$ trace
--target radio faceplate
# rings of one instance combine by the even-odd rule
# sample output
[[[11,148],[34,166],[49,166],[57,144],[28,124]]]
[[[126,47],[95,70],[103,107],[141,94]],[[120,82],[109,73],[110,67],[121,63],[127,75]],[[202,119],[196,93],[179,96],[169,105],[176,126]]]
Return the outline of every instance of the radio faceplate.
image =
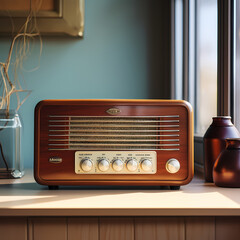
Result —
[[[157,155],[155,151],[75,151],[75,173],[78,174],[155,174],[157,171]]]

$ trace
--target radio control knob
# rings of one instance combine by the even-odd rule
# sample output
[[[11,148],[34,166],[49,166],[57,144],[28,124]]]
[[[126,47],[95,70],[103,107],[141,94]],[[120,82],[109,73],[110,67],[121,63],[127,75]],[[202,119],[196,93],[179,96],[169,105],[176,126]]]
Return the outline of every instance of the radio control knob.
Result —
[[[132,172],[136,171],[138,166],[137,162],[133,159],[130,160],[126,162],[128,163],[126,164],[127,168],[130,172]]]
[[[141,163],[141,168],[144,170],[142,171],[149,172],[152,170],[152,162],[148,159],[144,159]]]
[[[98,167],[100,171],[104,172],[108,170],[109,168],[109,162],[105,159],[101,159],[98,164]]]
[[[84,172],[88,172],[91,171],[91,170],[93,166],[93,164],[91,160],[89,159],[82,159],[80,164],[81,168]]]
[[[180,164],[178,160],[173,158],[172,158],[168,160],[166,164],[166,170],[170,173],[176,173],[178,172],[180,168]]]
[[[123,162],[119,159],[117,159],[113,161],[112,166],[114,170],[118,172],[122,170],[123,168]]]

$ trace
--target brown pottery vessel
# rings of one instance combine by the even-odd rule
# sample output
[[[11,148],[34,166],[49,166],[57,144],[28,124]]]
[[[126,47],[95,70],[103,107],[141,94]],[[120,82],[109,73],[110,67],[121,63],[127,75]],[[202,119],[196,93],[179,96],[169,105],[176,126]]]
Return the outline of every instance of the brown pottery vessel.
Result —
[[[225,139],[230,138],[240,138],[240,135],[238,131],[232,123],[231,121],[231,117],[229,116],[219,116],[217,117],[213,117],[213,119],[212,123],[209,127],[204,136],[204,164],[205,180],[208,182],[213,182],[213,175],[212,177],[213,167],[215,162],[218,157],[219,154],[224,150],[226,146]]]
[[[240,138],[235,139],[233,138],[229,138],[231,139],[226,139],[226,149],[222,151],[222,152],[217,159],[214,165],[213,172],[213,179],[216,185],[222,187],[240,187]]]

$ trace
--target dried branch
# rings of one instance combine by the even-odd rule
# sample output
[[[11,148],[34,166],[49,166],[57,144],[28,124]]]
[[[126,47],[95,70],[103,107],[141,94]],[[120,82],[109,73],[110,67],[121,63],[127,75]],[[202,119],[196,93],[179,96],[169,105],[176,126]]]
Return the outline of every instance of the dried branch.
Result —
[[[36,12],[40,7],[41,1],[37,2],[37,8],[36,5],[33,12],[32,0],[30,0],[30,6],[29,13],[24,24],[22,25],[17,34],[13,37],[8,54],[7,58],[5,62],[0,62],[0,74],[1,72],[0,79],[0,109],[6,109],[9,113],[10,106],[10,102],[12,95],[16,94],[17,100],[17,105],[16,110],[18,110],[21,105],[25,102],[26,98],[30,95],[31,91],[27,90],[23,90],[17,74],[18,70],[22,67],[23,60],[26,59],[29,53],[29,40],[38,37],[40,42],[40,56],[42,49],[42,43],[41,39],[36,23]],[[12,81],[10,77],[9,72],[10,66],[14,66],[14,76]],[[19,94],[23,92],[27,92],[27,95],[21,102]],[[16,61],[12,62],[12,58],[14,49],[16,49],[15,60]]]

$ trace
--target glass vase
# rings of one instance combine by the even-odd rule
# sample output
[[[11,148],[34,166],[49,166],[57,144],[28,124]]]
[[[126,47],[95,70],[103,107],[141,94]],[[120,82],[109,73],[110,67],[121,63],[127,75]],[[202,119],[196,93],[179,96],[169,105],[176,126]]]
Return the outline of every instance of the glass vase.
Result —
[[[19,116],[15,111],[11,110],[8,112],[5,110],[0,110],[0,178],[20,178],[24,175],[24,171],[23,162],[21,159],[21,131],[22,127],[21,122]]]

